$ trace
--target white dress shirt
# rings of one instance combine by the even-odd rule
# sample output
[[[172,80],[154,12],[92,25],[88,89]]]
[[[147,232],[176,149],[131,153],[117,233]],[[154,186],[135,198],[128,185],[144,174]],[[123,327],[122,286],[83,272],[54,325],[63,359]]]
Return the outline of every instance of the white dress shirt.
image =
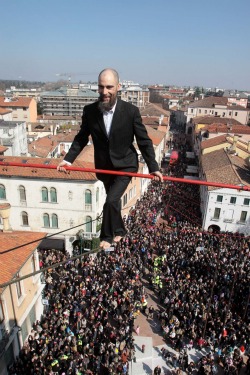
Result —
[[[103,118],[107,134],[109,137],[112,122],[114,111],[115,111],[116,103],[115,104],[112,109],[108,111],[104,111],[103,114]]]

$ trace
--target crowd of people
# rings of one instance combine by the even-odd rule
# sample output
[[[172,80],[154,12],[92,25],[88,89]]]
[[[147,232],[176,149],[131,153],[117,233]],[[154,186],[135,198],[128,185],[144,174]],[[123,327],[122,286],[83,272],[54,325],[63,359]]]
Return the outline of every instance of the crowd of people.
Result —
[[[134,359],[135,348],[133,338],[135,314],[145,295],[142,277],[148,280],[160,300],[158,316],[166,342],[179,352],[184,348],[188,350],[194,347],[201,350],[207,345],[218,356],[219,364],[227,373],[238,374],[243,364],[242,357],[249,354],[250,323],[248,306],[249,302],[250,264],[249,239],[242,236],[202,232],[199,222],[199,209],[194,204],[198,196],[197,187],[192,185],[183,187],[174,183],[162,183],[152,182],[148,190],[131,211],[125,220],[128,234],[115,248],[114,252],[102,252],[69,262],[47,272],[44,297],[48,302],[41,320],[36,322],[17,360],[10,370],[10,374],[24,375],[55,374],[64,375],[75,374],[128,374],[130,362]],[[67,259],[68,254],[51,250],[40,252],[41,266],[48,266]],[[200,374],[206,373],[207,361],[199,361],[198,370]],[[188,374],[193,372],[193,362],[184,361],[184,369]],[[181,174],[183,168],[180,163],[175,173]],[[155,314],[148,317],[156,318]]]

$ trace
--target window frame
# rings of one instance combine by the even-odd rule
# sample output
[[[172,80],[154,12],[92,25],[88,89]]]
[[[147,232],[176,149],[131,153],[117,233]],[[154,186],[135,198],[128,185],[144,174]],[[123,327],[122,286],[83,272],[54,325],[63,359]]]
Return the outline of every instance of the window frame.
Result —
[[[19,194],[20,202],[25,202],[27,201],[26,196],[26,190],[24,186],[22,185],[20,185],[19,188]]]
[[[216,202],[221,203],[223,202],[223,195],[217,195],[216,200]],[[219,198],[220,196],[221,200]]]
[[[219,220],[220,219],[221,209],[220,207],[215,207],[213,217],[214,220]],[[218,215],[216,215],[216,212],[218,212]]]

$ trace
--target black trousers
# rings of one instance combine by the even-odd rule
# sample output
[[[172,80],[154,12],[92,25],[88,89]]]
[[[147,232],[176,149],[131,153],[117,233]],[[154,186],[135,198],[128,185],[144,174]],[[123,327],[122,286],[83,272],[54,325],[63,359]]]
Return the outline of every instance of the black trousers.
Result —
[[[122,236],[122,237],[126,234],[126,230],[124,224],[121,213],[121,198],[132,178],[128,176],[108,175],[102,175],[102,181],[104,184],[107,195],[105,203],[103,207],[103,218],[100,237],[100,241],[106,241],[112,243],[114,236]]]

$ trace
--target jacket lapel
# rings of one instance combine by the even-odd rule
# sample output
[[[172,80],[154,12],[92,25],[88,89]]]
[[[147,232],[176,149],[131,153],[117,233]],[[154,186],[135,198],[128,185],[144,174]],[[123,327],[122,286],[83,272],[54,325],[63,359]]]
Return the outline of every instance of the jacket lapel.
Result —
[[[120,117],[123,110],[122,103],[122,101],[121,100],[117,100],[117,102],[114,114],[113,115],[111,127],[110,131],[110,135],[108,136],[111,136],[112,132],[116,127],[116,126],[119,122]]]

